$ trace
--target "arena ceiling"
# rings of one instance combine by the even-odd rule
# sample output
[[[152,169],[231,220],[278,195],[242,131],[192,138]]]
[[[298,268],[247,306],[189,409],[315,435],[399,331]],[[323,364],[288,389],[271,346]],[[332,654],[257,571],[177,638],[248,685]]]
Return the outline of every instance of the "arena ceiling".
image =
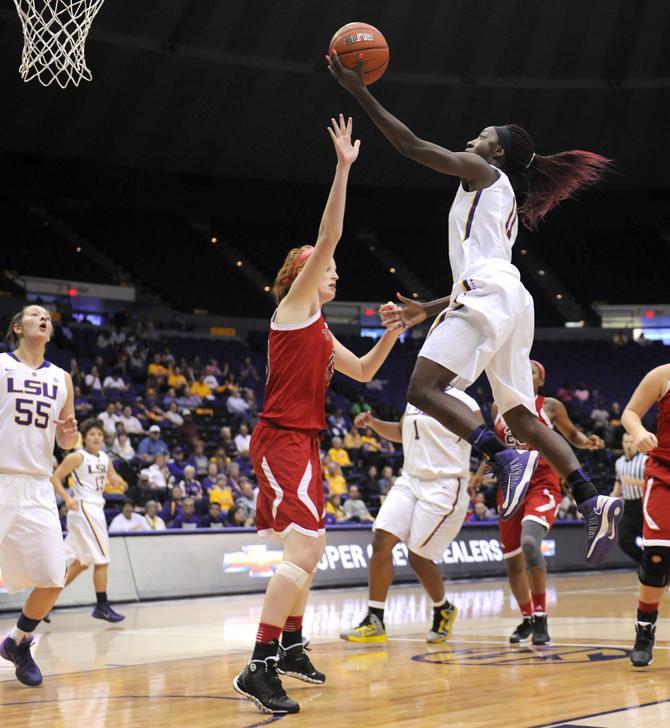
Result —
[[[670,2],[663,0],[177,0],[107,0],[94,23],[86,54],[94,82],[66,90],[21,82],[17,73],[22,37],[14,6],[6,0],[0,10],[0,81],[3,101],[0,113],[0,150],[218,177],[321,182],[329,177],[332,154],[324,126],[335,112],[353,113],[364,145],[357,183],[368,185],[435,187],[441,184],[439,176],[399,158],[377,134],[353,102],[325,72],[323,56],[333,31],[350,20],[365,20],[383,29],[392,50],[389,73],[372,90],[420,135],[457,150],[485,124],[517,121],[530,129],[542,154],[570,147],[590,148],[616,158],[622,174],[609,183],[618,188],[670,188],[668,116],[670,111]]]

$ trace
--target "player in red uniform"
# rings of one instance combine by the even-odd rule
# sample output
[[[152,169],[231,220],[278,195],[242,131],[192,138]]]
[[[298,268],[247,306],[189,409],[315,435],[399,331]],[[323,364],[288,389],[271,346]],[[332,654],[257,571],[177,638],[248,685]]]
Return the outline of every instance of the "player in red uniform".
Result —
[[[251,438],[250,455],[259,483],[256,517],[259,535],[282,538],[284,547],[283,558],[267,587],[254,651],[246,668],[233,680],[233,688],[256,704],[265,713],[281,714],[298,712],[300,706],[285,694],[277,671],[312,683],[323,683],[326,677],[314,668],[304,650],[302,639],[302,617],[314,572],[325,547],[325,506],[318,434],[325,426],[325,397],[334,369],[358,381],[370,381],[398,339],[398,332],[387,332],[367,354],[360,358],[348,350],[330,332],[320,308],[335,297],[338,277],[333,255],[342,232],[348,173],[359,152],[359,141],[352,143],[352,119],[346,122],[341,114],[328,129],[338,154],[335,175],[315,245],[291,249],[276,278],[273,290],[278,306],[272,317],[268,345],[268,367],[264,410]]]
[[[643,553],[639,573],[639,596],[636,627],[636,639],[630,659],[634,666],[646,666],[651,663],[659,604],[669,582],[670,572],[670,363],[651,370],[641,381],[624,411],[622,421],[625,428],[633,437],[636,450],[648,454],[645,472],[646,482],[643,501]],[[658,407],[656,435],[646,430],[641,420],[656,403]]]
[[[510,519],[498,521],[502,549],[506,564],[510,586],[524,618],[510,637],[510,642],[514,644],[527,640],[532,635],[533,644],[540,645],[549,643],[546,609],[546,563],[541,550],[542,540],[553,524],[562,498],[559,476],[544,458],[540,457],[528,490],[519,508]],[[564,405],[559,400],[538,394],[545,381],[545,368],[539,361],[531,360],[536,410],[540,421],[546,426],[557,429],[574,447],[582,449],[601,449],[606,445],[598,435],[587,436],[579,430],[570,419]],[[518,441],[494,404],[492,410],[496,433],[500,439],[512,448],[527,448],[527,444]],[[502,506],[502,490],[498,489],[498,508]],[[484,469],[487,461],[483,461],[480,471]]]

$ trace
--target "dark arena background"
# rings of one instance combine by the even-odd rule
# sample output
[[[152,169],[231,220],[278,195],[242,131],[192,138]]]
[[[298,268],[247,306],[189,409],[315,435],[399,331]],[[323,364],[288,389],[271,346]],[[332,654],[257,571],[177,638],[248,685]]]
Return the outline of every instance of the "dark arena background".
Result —
[[[623,438],[622,412],[645,373],[669,361],[670,329],[670,4],[661,0],[332,0],[104,0],[84,48],[93,79],[65,89],[19,78],[23,30],[13,3],[0,7],[0,317],[5,332],[12,316],[31,303],[49,308],[55,327],[46,358],[72,374],[77,420],[104,413],[105,447],[126,485],[106,487],[104,511],[110,530],[109,600],[127,619],[115,626],[89,618],[96,597],[88,571],[62,593],[50,617],[36,632],[33,650],[45,682],[31,691],[15,680],[13,664],[0,660],[0,723],[4,726],[254,726],[276,721],[303,726],[654,726],[670,724],[668,606],[662,602],[653,665],[641,671],[630,664],[637,604],[637,564],[617,546],[596,570],[585,564],[583,526],[565,483],[555,526],[544,540],[551,645],[510,645],[508,638],[521,617],[507,582],[498,529],[495,478],[474,487],[464,527],[443,555],[446,594],[460,610],[452,637],[439,645],[425,642],[432,606],[409,565],[407,547],[393,549],[396,580],[386,603],[387,642],[351,645],[338,637],[365,617],[372,524],[343,507],[356,487],[372,519],[403,468],[402,448],[353,425],[356,414],[368,410],[383,420],[398,420],[405,409],[407,385],[431,320],[406,332],[372,380],[361,384],[336,373],[326,400],[327,428],[320,435],[327,508],[327,544],[303,619],[313,662],[329,676],[322,686],[283,678],[284,687],[302,705],[298,715],[263,715],[230,687],[253,645],[264,591],[281,558],[281,543],[258,540],[254,527],[257,480],[248,455],[248,439],[263,407],[269,321],[276,306],[269,291],[289,249],[314,242],[336,162],[326,129],[332,116],[350,114],[362,149],[350,175],[343,234],[336,251],[338,298],[323,309],[329,327],[341,342],[361,356],[383,335],[378,306],[400,293],[420,301],[448,296],[453,284],[448,255],[448,215],[458,182],[398,155],[351,96],[330,79],[324,58],[333,32],[353,19],[381,29],[391,50],[388,71],[370,89],[378,100],[422,138],[458,152],[486,126],[517,123],[529,130],[541,156],[569,149],[592,150],[615,161],[605,179],[554,209],[534,233],[520,226],[512,259],[535,303],[534,357],[547,369],[541,394],[561,400],[579,430],[606,442],[603,449],[578,452],[601,495],[613,491]],[[167,530],[128,529],[119,519],[125,501],[144,524],[149,492]],[[0,573],[0,627],[9,634],[27,594],[9,593]],[[468,389],[491,423],[492,392],[484,375]],[[179,484],[197,496],[195,516],[184,515]],[[212,501],[221,503],[221,521],[210,528]],[[200,490],[190,490],[185,465],[192,464]],[[654,433],[655,407],[643,422]],[[57,498],[65,532],[67,507]],[[56,447],[54,467],[66,454]],[[473,449],[472,474],[481,457]],[[6,443],[0,459],[12,460]]]

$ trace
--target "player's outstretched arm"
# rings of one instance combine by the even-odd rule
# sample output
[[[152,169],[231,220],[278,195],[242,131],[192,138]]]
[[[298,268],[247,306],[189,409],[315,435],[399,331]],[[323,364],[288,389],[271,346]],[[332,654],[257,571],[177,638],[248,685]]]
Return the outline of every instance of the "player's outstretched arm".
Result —
[[[380,306],[379,313],[382,326],[390,330],[398,329],[404,331],[441,312],[448,307],[450,300],[449,296],[426,302],[422,302],[410,299],[397,292],[396,296],[402,305],[390,301]]]
[[[65,489],[62,482],[78,467],[83,463],[83,457],[81,453],[75,452],[67,455],[56,469],[51,477],[51,482],[57,494],[61,496],[65,502],[69,510],[78,510],[78,504]]]
[[[362,412],[357,415],[354,421],[355,426],[361,428],[369,427],[383,438],[393,442],[402,442],[402,431],[401,422],[384,421],[374,417],[370,412]]]
[[[642,419],[653,405],[663,396],[666,385],[670,377],[670,365],[663,365],[648,372],[639,384],[625,408],[622,417],[622,423],[627,432],[634,437],[636,449],[644,453],[648,453],[659,445],[656,436],[652,433],[648,432],[642,423]]]
[[[592,450],[601,449],[605,448],[605,442],[598,436],[594,434],[589,436],[579,430],[571,420],[563,403],[554,398],[545,398],[545,407],[554,427],[576,448]]]
[[[367,382],[373,379],[375,375],[386,359],[401,333],[401,329],[387,330],[371,350],[364,355],[359,357],[348,349],[331,334],[335,353],[335,362],[334,366],[337,371],[359,382]]]
[[[342,234],[346,200],[348,178],[351,165],[357,160],[361,140],[352,141],[353,122],[350,116],[346,121],[341,113],[338,120],[332,119],[328,130],[334,145],[337,157],[336,171],[320,224],[314,251],[291,287],[283,302],[283,308],[297,306],[311,305],[325,271],[333,256]]]
[[[482,158],[475,154],[463,152],[454,152],[418,137],[402,122],[386,110],[372,95],[365,86],[363,72],[363,57],[359,58],[356,70],[345,69],[334,50],[326,58],[330,73],[357,101],[370,118],[399,153],[423,165],[442,173],[459,177],[468,181],[471,187],[485,187],[494,182],[496,178],[492,169]]]

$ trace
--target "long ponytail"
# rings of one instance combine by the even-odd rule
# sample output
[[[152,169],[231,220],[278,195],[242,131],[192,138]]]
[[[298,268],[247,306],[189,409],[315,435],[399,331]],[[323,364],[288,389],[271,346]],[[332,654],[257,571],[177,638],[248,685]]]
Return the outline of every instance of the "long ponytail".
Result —
[[[505,160],[503,168],[523,191],[525,195],[519,206],[519,216],[526,227],[534,231],[547,214],[562,201],[575,196],[578,191],[597,182],[609,171],[613,168],[613,161],[596,153],[580,150],[570,150],[547,156],[536,154],[534,143],[528,132],[517,124],[509,124],[502,127],[496,127],[498,131],[499,140],[505,152]]]

